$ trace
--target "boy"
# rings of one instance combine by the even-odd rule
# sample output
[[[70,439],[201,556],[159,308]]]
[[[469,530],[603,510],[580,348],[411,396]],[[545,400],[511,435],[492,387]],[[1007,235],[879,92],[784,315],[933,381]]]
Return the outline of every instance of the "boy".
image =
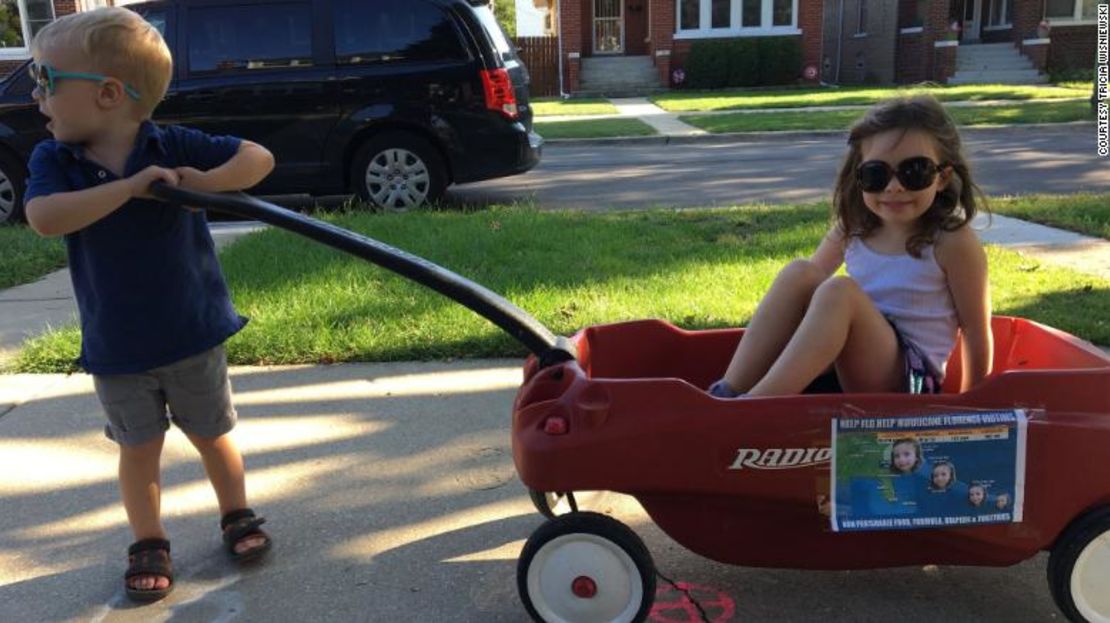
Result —
[[[199,452],[218,499],[224,542],[235,560],[254,559],[268,550],[272,542],[247,504],[242,457],[229,433],[235,422],[223,343],[247,322],[235,313],[217,261],[204,213],[153,200],[149,184],[159,181],[193,190],[214,192],[246,189],[260,182],[273,168],[273,156],[259,145],[230,137],[212,137],[192,129],[156,126],[149,118],[166,91],[172,74],[172,57],[159,32],[135,13],[118,7],[67,15],[43,28],[32,42],[34,97],[55,140],[42,141],[31,155],[25,214],[31,227],[42,236],[65,236],[82,331],[81,366],[93,375],[97,393],[107,415],[106,436],[118,443],[121,498],[136,541],[130,548],[124,589],[131,598],[148,602],[164,597],[174,588],[169,542],[160,519],[159,459],[168,422],[166,408]]]

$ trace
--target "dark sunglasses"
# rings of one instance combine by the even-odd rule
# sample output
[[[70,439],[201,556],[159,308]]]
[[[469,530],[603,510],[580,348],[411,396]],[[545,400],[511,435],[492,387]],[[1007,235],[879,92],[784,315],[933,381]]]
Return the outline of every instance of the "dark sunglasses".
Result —
[[[112,79],[106,75],[78,72],[66,72],[60,71],[49,65],[32,63],[28,67],[31,78],[42,92],[48,95],[54,95],[57,81],[61,79],[77,79],[95,81]],[[130,85],[122,83],[126,92],[133,100],[140,100],[140,93]]]
[[[920,156],[906,159],[902,161],[895,167],[891,167],[888,163],[878,160],[867,161],[859,165],[857,172],[857,177],[862,190],[869,193],[878,193],[885,190],[893,177],[897,177],[903,188],[909,191],[919,191],[928,187],[935,181],[937,174],[948,164],[944,163],[936,164],[928,157]]]

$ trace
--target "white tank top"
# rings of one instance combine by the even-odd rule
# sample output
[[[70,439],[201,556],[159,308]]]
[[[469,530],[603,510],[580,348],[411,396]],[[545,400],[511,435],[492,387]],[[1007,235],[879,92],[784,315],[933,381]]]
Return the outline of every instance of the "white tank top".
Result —
[[[958,328],[958,320],[945,275],[936,261],[932,244],[923,248],[920,260],[906,253],[891,255],[876,253],[857,237],[851,237],[845,249],[845,260],[847,272],[870,298],[882,314],[888,317],[903,336],[921,349],[933,369],[944,376],[948,359],[956,343]]]

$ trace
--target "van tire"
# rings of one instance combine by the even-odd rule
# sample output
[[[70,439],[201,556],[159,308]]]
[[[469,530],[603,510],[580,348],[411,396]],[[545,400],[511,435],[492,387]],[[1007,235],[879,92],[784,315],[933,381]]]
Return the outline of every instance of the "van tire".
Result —
[[[396,211],[403,211],[436,202],[441,197],[447,186],[447,173],[445,164],[437,149],[425,139],[412,133],[400,131],[392,131],[373,136],[358,149],[354,158],[350,176],[352,189],[359,198],[379,208]]]
[[[24,222],[23,200],[26,189],[26,168],[13,156],[5,151],[0,151],[0,225],[16,224]]]

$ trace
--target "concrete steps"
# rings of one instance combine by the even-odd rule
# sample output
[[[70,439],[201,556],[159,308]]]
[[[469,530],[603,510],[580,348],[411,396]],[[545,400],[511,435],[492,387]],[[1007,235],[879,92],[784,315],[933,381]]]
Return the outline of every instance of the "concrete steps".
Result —
[[[589,96],[626,97],[666,91],[660,83],[658,71],[648,56],[597,56],[582,59],[579,91],[576,95]]]
[[[962,45],[957,48],[956,73],[948,80],[948,84],[982,84],[986,83],[1009,84],[1046,84],[1049,80],[1035,68],[1030,60],[1021,54],[1012,43],[999,43],[997,44],[980,44]]]

